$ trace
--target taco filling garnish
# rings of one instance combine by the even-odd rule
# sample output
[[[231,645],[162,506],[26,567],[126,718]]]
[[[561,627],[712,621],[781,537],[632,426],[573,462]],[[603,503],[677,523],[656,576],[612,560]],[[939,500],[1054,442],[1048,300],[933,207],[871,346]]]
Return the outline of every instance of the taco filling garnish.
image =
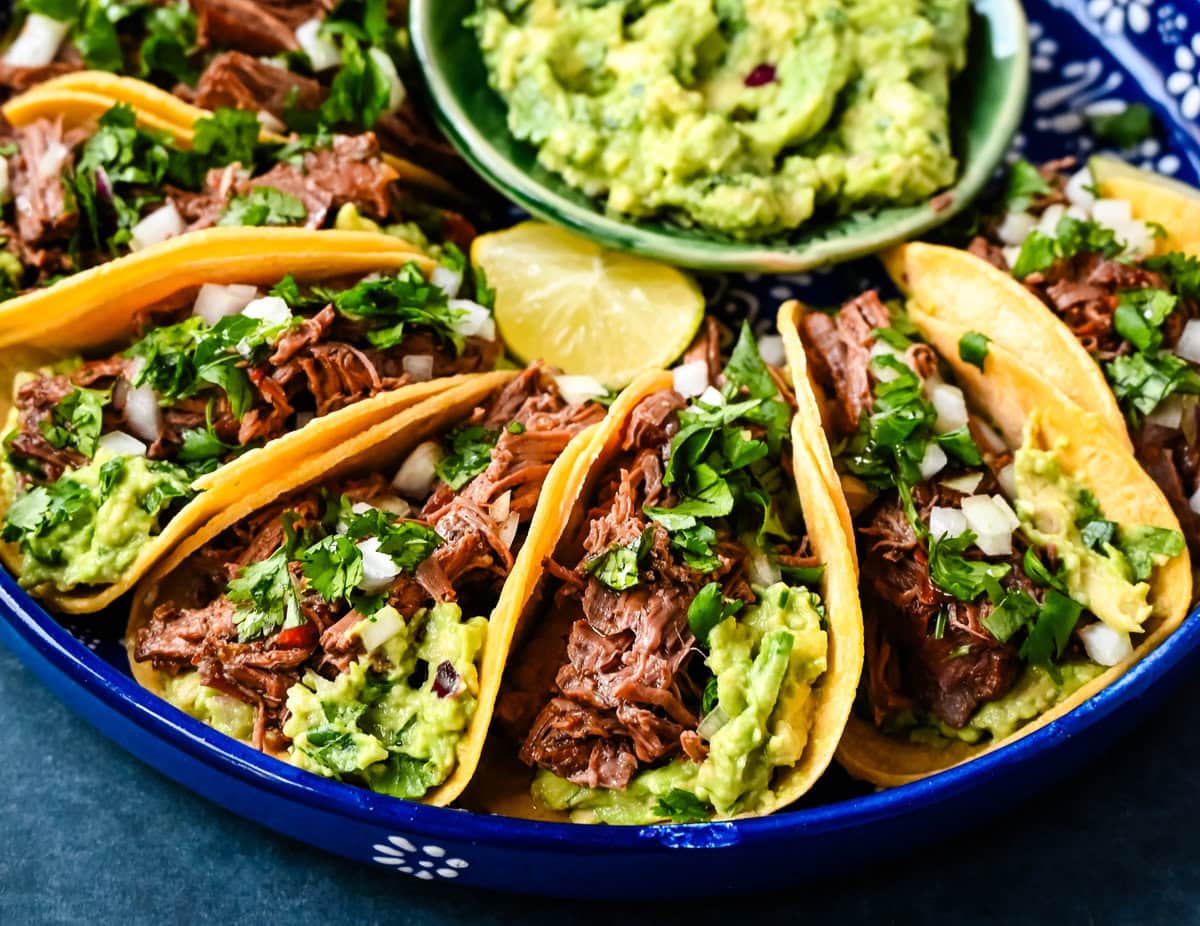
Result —
[[[1005,212],[986,218],[969,246],[970,252],[1014,276],[1064,323],[1099,364],[1123,412],[1138,460],[1165,494],[1181,524],[1194,560],[1200,557],[1200,261],[1194,256],[1155,248],[1164,231],[1153,222],[1138,220],[1129,201],[1098,197],[1091,171],[1068,158],[1038,167],[1019,161],[1011,171]]]
[[[830,440],[855,518],[866,642],[862,714],[882,731],[920,744],[998,743],[1134,653],[1158,611],[1151,592],[1151,574],[1185,549],[1179,531],[1118,521],[1101,507],[1090,485],[1063,460],[1067,437],[1045,440],[1042,408],[1028,415],[1022,446],[1010,447],[953,381],[949,369],[902,314],[894,314],[870,291],[831,314],[806,314],[802,327],[813,378],[829,399]],[[983,338],[967,348],[976,366],[997,363]]]
[[[771,806],[774,774],[795,765],[804,753],[812,722],[813,689],[825,673],[828,647],[825,605],[816,590],[824,566],[812,555],[793,479],[789,432],[795,399],[779,372],[766,365],[747,326],[723,371],[712,343],[685,364],[658,388],[632,385],[609,415],[622,415],[607,452],[594,461],[584,493],[575,503],[575,521],[547,566],[546,606],[523,649],[513,652],[498,710],[500,721],[519,743],[520,759],[537,770],[531,790],[535,804],[570,813],[574,820],[612,823],[685,822],[758,811]]]
[[[548,472],[576,434],[603,417],[604,408],[593,402],[568,403],[551,377],[533,365],[446,432],[416,445],[395,469],[360,472],[311,485],[244,517],[190,555],[144,624],[130,629],[134,662],[157,670],[164,697],[193,716],[320,775],[350,780],[391,795],[417,799],[447,778],[456,762],[456,747],[471,721],[480,691],[479,664],[493,609],[523,544]]]
[[[147,80],[202,108],[234,107],[256,113],[266,128],[303,132],[375,130],[387,149],[443,172],[457,162],[452,150],[414,104],[404,84],[410,70],[400,5],[374,0],[333,3],[280,0],[178,0],[150,3],[134,0],[35,2],[19,4],[14,29],[0,57],[0,94],[22,93],[49,79],[83,70],[111,72]]]
[[[193,496],[192,480],[317,418],[388,391],[450,375],[491,369],[500,349],[488,307],[456,297],[427,279],[413,262],[393,272],[302,285],[289,275],[265,292],[251,285],[205,285],[182,294],[183,304],[153,306],[139,315],[139,336],[120,351],[17,373],[0,471],[9,505],[2,538],[20,548],[20,581],[27,587],[49,586],[61,591],[116,582],[174,513]],[[453,294],[461,286],[462,270],[441,266],[438,278]]]
[[[116,103],[91,127],[65,127],[62,119],[43,119],[5,128],[1,180],[5,249],[0,254],[0,296],[8,296],[190,231],[217,226],[286,226],[379,230],[384,222],[387,231],[425,247],[433,240],[454,239],[456,247],[467,247],[473,232],[460,216],[412,206],[409,196],[396,184],[397,172],[383,160],[373,133],[296,136],[285,142],[259,140],[261,127],[254,113],[224,108],[196,121],[191,146],[183,149],[170,133],[139,126],[134,108]]]

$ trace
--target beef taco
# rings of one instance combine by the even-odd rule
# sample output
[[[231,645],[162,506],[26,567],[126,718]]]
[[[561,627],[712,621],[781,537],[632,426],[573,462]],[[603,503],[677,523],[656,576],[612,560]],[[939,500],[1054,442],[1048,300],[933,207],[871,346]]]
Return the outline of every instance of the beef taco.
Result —
[[[264,124],[281,132],[377,132],[387,152],[394,152],[438,182],[448,169],[461,176],[467,172],[406,90],[414,75],[403,29],[403,5],[374,0],[364,2],[292,2],[288,0],[172,0],[168,2],[69,0],[60,4],[26,4],[13,14],[14,23],[0,49],[0,99],[50,84],[100,92],[114,77],[139,78],[182,102],[210,109],[232,107],[258,114]]]
[[[386,231],[439,257],[444,251],[456,254],[469,247],[475,231],[461,216],[420,202],[399,181],[402,175],[381,154],[373,133],[278,137],[263,132],[254,114],[229,108],[210,112],[172,102],[166,109],[148,98],[161,92],[147,87],[141,97],[46,87],[7,102],[2,129],[0,230],[6,240],[0,254],[0,297],[26,291],[131,252],[152,248],[182,234],[216,226],[287,226]]]
[[[575,490],[578,454],[586,447],[605,408],[583,396],[566,399],[555,379],[536,364],[521,373],[493,373],[453,388],[344,442],[333,442],[225,508],[184,542],[136,591],[127,640],[134,676],[146,687],[219,730],[320,775],[346,780],[395,796],[441,804],[452,801],[471,776],[484,741],[516,617],[559,533],[557,500]]]
[[[18,298],[0,310],[0,343],[4,358],[0,408],[6,423],[0,474],[4,561],[22,584],[60,610],[90,612],[107,605],[208,517],[260,481],[278,479],[278,469],[328,443],[348,438],[409,405],[443,391],[462,376],[492,369],[500,350],[488,308],[454,297],[463,273],[437,266],[385,235],[234,228],[202,232],[82,274],[58,287]]]
[[[1180,625],[1191,597],[1191,576],[1180,526],[1165,498],[1101,418],[1076,406],[1001,346],[959,333],[915,304],[907,314],[867,292],[830,314],[783,307],[789,361],[798,382],[811,381],[819,401],[798,404],[808,433],[828,435],[857,540],[865,639],[864,684],[837,757],[852,774],[886,787],[919,779],[1022,737],[1077,706],[1128,669]]]
[[[964,334],[982,332],[1026,363],[1080,406],[1099,415],[1121,441],[1131,443],[1137,458],[1167,498],[1181,524],[1195,564],[1200,562],[1200,237],[1200,192],[1101,157],[1078,171],[1070,158],[1036,169],[1022,162],[1015,165],[1007,202],[985,217],[966,251],[925,244],[902,245],[887,256],[890,271],[921,311]]]
[[[498,794],[490,808],[521,816],[568,815],[573,821],[636,824],[768,814],[805,794],[830,762],[854,696],[863,655],[852,550],[814,445],[793,417],[793,389],[780,369],[766,365],[747,326],[726,364],[711,340],[674,373],[646,373],[621,393],[593,442],[577,495],[563,500],[558,516],[566,530],[546,565],[542,585],[521,620],[521,641],[508,660],[491,754],[500,749],[526,765],[517,794]]]

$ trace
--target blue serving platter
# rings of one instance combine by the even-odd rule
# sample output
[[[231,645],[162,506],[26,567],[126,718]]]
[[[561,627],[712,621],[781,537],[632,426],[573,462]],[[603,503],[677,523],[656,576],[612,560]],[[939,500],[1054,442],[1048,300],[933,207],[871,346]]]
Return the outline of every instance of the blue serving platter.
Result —
[[[412,877],[539,894],[595,898],[634,898],[745,892],[823,878],[912,851],[990,818],[1089,761],[1161,703],[1173,684],[1200,661],[1200,611],[1125,676],[1070,714],[1001,750],[927,780],[875,794],[834,768],[795,809],[766,818],[723,823],[642,827],[591,827],[515,820],[405,802],[323,779],[266,757],[196,722],[139,687],[130,676],[121,638],[125,616],[118,610],[61,624],[0,571],[0,639],[70,706],[124,747],[175,780],[234,812],[324,850]],[[1132,100],[1148,104],[1157,116],[1160,132],[1121,156],[1190,183],[1200,180],[1200,3],[1145,0],[1032,0],[1028,4],[1033,74],[1029,105],[1012,153],[1035,160],[1094,151],[1086,117]],[[824,304],[880,279],[880,269],[868,260],[828,270],[775,276],[708,277],[704,281],[714,312],[768,326],[780,301],[793,297]]]

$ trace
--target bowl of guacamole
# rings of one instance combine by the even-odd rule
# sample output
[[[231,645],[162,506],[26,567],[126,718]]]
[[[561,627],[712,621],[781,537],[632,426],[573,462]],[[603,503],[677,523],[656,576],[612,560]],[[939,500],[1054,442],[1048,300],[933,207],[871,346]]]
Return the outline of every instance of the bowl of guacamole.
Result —
[[[604,244],[677,264],[719,270],[797,271],[856,257],[928,230],[953,216],[981,189],[1002,157],[1023,109],[1028,79],[1024,15],[1017,0],[999,0],[971,7],[967,0],[609,0],[414,0],[410,6],[413,41],[442,127],[467,160],[499,190],[533,213]]]

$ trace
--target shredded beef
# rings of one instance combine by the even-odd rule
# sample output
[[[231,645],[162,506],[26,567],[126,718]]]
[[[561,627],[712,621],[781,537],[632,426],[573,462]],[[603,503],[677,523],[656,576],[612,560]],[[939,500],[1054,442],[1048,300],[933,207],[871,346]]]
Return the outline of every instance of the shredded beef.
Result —
[[[282,120],[289,105],[309,110],[319,107],[326,93],[318,81],[293,72],[239,51],[228,51],[213,57],[203,73],[196,87],[195,104],[209,110],[228,107],[254,111],[264,111]]]
[[[64,188],[59,178],[73,163],[73,147],[80,139],[80,131],[64,132],[61,120],[39,119],[27,125],[11,129],[18,152],[10,159],[11,182],[18,236],[27,247],[36,248],[64,239],[73,231],[77,218],[76,211],[67,211]]]
[[[322,15],[329,7],[323,2],[272,2],[268,0],[191,0],[199,16],[197,35],[198,44],[203,48],[229,48],[255,55],[273,55],[300,50],[293,30],[309,19]]]
[[[870,372],[872,330],[890,326],[888,311],[874,291],[868,291],[848,303],[834,316],[813,312],[804,317],[804,333],[814,377],[836,404],[839,428],[845,432],[853,432],[857,427],[862,414],[870,408],[872,400]]]

